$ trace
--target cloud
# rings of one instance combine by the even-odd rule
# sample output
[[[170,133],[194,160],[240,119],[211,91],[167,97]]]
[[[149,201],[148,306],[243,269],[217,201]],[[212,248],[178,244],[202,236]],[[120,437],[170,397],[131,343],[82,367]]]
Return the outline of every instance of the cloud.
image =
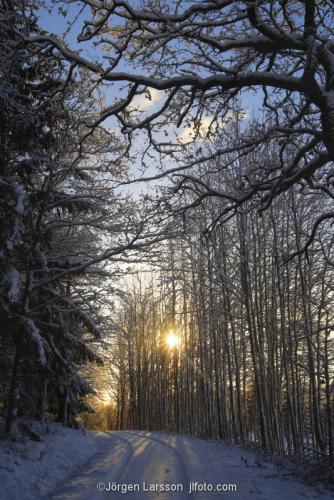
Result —
[[[191,124],[191,125],[183,127],[183,128],[178,135],[178,139],[182,142],[184,143],[189,142],[193,140],[195,135],[195,128],[194,124]],[[209,129],[210,123],[211,125],[212,118],[207,116],[208,117],[203,117],[201,120],[199,132],[200,136],[200,138],[204,138],[206,135]]]
[[[232,111],[228,111],[224,118],[218,118],[215,123],[212,124],[213,117],[211,116],[206,116],[202,117],[200,124],[199,133],[198,139],[205,140],[210,128],[210,126],[212,123],[211,132],[214,133],[216,129],[223,128],[226,124],[230,123],[233,118],[233,114]],[[182,128],[178,135],[178,139],[183,143],[189,142],[193,140],[195,136],[195,129],[194,124],[189,125]],[[249,113],[245,112],[242,116],[242,120],[247,119]]]
[[[147,91],[140,95],[135,96],[135,97],[132,102],[130,108],[134,110],[135,109],[141,112],[145,111],[152,107],[156,104],[161,100],[163,94],[162,92],[157,90],[158,89],[148,89]]]

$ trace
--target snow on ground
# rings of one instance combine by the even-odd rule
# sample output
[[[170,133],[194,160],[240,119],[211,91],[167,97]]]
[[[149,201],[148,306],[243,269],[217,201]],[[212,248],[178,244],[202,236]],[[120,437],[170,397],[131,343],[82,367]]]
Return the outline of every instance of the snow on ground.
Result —
[[[41,436],[41,441],[37,442],[26,438],[13,442],[6,439],[0,439],[0,500],[36,500],[43,497],[87,462],[101,447],[107,449],[110,442],[109,435],[104,433],[87,432],[83,430],[76,430],[67,428],[60,424],[55,423],[49,424],[49,433],[35,422],[32,428]]]
[[[256,455],[237,446],[164,432],[124,431],[104,433],[96,433],[72,430],[57,424],[50,424],[50,432],[42,435],[43,442],[30,441],[10,443],[0,439],[1,452],[0,459],[0,500],[38,500],[42,499],[63,500],[95,500],[128,498],[132,500],[176,500],[188,498],[198,500],[221,500],[228,498],[239,500],[325,500],[334,499],[334,493],[326,490],[312,488],[270,463],[259,461]],[[218,487],[222,489],[231,491],[217,491]]]
[[[227,498],[242,500],[300,500],[311,499],[328,500],[334,498],[334,493],[328,491],[313,488],[290,476],[284,476],[284,471],[280,471],[272,464],[259,462],[255,454],[244,450],[239,446],[225,445],[216,441],[210,441],[164,432],[124,431],[110,433],[110,439],[116,443],[111,453],[101,451],[92,462],[50,496],[51,500],[95,500],[128,498],[132,500],[158,499],[163,500],[176,500],[188,498],[199,500],[220,500]],[[165,488],[178,488],[173,493]],[[207,491],[211,487],[217,491]]]

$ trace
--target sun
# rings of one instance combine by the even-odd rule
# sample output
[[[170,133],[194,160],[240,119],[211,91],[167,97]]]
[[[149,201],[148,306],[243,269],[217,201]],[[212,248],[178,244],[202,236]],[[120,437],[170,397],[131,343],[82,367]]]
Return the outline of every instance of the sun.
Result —
[[[170,331],[167,335],[166,340],[166,344],[169,349],[173,349],[179,346],[180,342],[180,337],[177,335],[172,331]]]

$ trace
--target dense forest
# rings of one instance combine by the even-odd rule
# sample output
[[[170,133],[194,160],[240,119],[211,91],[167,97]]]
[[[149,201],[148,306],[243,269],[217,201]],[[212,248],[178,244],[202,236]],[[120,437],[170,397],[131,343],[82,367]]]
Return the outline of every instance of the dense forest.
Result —
[[[22,419],[56,420],[70,427],[81,423],[115,430],[128,429],[161,430],[221,439],[236,443],[255,443],[271,454],[310,457],[334,463],[334,235],[333,231],[334,91],[334,7],[332,1],[147,0],[140,2],[85,0],[76,1],[0,0],[0,309],[0,409],[6,435],[14,435]],[[64,36],[47,28],[51,11],[56,12]]]
[[[282,264],[291,249],[298,247],[302,235],[311,230],[315,208],[325,201],[320,197],[307,199],[293,191],[272,206],[260,220],[251,209],[242,211],[228,223],[212,231],[206,239],[202,237],[203,228],[214,218],[216,205],[210,203],[188,216],[183,237],[168,243],[161,254],[162,262],[149,281],[139,275],[130,288],[119,313],[119,330],[115,342],[117,346],[117,428],[169,429],[173,431],[218,437],[229,440],[255,440],[272,452],[304,453],[312,449],[324,453],[333,451],[332,382],[333,339],[331,335],[333,305],[331,255],[322,252],[320,242],[309,247],[307,258],[301,257]],[[333,235],[323,232],[321,241],[329,243]],[[167,335],[171,330],[177,337],[175,345]]]

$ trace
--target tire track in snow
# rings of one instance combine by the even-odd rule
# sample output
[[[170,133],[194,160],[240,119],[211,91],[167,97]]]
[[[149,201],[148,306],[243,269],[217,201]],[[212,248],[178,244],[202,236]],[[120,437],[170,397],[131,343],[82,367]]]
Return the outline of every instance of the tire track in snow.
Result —
[[[185,484],[189,483],[189,477],[187,469],[185,465],[184,460],[180,452],[175,448],[171,445],[165,441],[158,438],[158,437],[145,434],[144,435],[139,433],[135,431],[125,431],[125,433],[138,436],[139,437],[144,438],[162,445],[174,454],[178,463],[179,463],[180,467],[178,470],[181,470],[184,481]]]
[[[113,473],[113,480],[120,484],[139,484],[141,489],[138,493],[131,493],[131,499],[136,500],[148,499],[170,500],[168,499],[179,500],[188,498],[187,494],[189,481],[188,477],[188,473],[182,457],[176,449],[169,443],[154,436],[134,431],[122,431],[122,438],[131,443],[133,450],[133,454],[122,469],[115,476]],[[144,490],[144,483],[147,487],[150,485],[182,484],[184,491],[152,491]],[[115,491],[112,498],[117,499],[124,498],[124,494]],[[103,498],[107,498],[106,494]]]

